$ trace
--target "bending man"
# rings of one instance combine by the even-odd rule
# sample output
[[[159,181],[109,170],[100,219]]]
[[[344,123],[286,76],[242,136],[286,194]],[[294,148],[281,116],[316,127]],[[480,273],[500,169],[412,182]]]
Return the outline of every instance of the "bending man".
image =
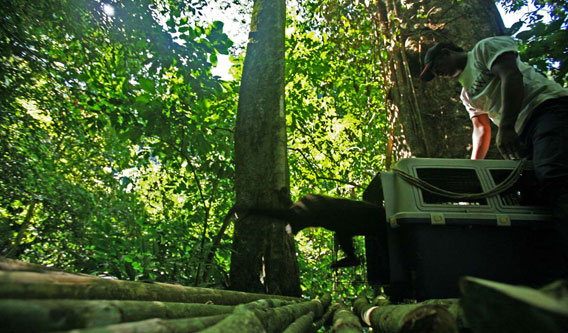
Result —
[[[498,126],[496,145],[505,159],[518,159],[525,156],[532,158],[536,176],[553,209],[553,213],[563,224],[563,230],[568,226],[568,89],[536,72],[532,67],[520,61],[516,42],[510,37],[501,36],[489,38],[479,41],[469,53],[452,43],[440,43],[427,50],[424,67],[420,77],[424,81],[429,81],[437,77],[457,79],[462,85],[461,99],[473,123],[473,142],[472,159],[484,159],[489,148],[491,139],[490,120]]]

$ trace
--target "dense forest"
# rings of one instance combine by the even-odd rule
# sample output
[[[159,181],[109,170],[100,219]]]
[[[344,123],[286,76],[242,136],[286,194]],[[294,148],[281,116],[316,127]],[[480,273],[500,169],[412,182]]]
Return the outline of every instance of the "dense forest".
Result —
[[[254,5],[252,0],[104,0],[51,0],[33,1],[5,0],[0,10],[0,255],[65,270],[128,280],[147,280],[219,288],[229,288],[234,225],[223,219],[235,202],[235,140],[248,134],[235,131],[243,66],[247,52],[246,38],[233,41],[228,26],[248,34]],[[429,94],[432,89],[417,80],[427,42],[444,39],[443,23],[451,24],[451,16],[438,14],[431,2],[449,11],[476,3],[494,8],[493,1],[390,1],[289,0],[285,11],[285,151],[291,200],[310,193],[358,199],[376,173],[389,167],[403,156],[468,157],[469,127],[457,123],[448,106],[437,106],[442,97]],[[568,83],[568,7],[563,0],[504,0],[499,2],[508,13],[524,13],[516,24],[506,28],[495,9],[495,18],[476,11],[467,17],[485,28],[476,15],[499,22],[492,30],[473,29],[475,33],[513,35],[520,41],[521,58],[564,86]],[[332,233],[320,228],[306,229],[294,238],[302,295],[313,298],[328,290],[336,296],[357,294],[367,283],[364,265],[333,270],[329,266],[340,254]],[[231,59],[230,79],[212,74],[221,59]],[[470,47],[478,35],[452,36]],[[225,22],[216,19],[215,11],[236,13]],[[451,102],[457,105],[456,89],[435,87],[454,97]],[[358,252],[365,253],[363,237],[355,239]],[[459,121],[468,121],[459,105]],[[425,99],[434,100],[436,104],[420,104]],[[402,100],[412,92],[414,101]]]

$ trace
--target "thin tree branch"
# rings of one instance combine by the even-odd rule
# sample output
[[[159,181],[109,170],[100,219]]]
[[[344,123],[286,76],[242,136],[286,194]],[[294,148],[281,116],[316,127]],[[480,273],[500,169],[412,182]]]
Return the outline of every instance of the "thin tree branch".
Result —
[[[32,201],[29,206],[26,215],[15,240],[13,245],[6,255],[7,258],[15,257],[15,255],[16,255],[23,238],[26,233],[26,229],[29,227],[34,211],[36,205],[36,201],[32,199]]]
[[[211,129],[215,130],[224,131],[231,133],[234,133],[234,130],[233,129],[218,127],[214,127]]]
[[[176,149],[185,160],[187,162],[197,186],[201,199],[205,212],[205,216],[203,226],[202,240],[201,243],[200,256],[202,256],[205,243],[205,237],[207,232],[207,228],[210,211],[210,205],[205,198],[199,178],[196,169],[191,160],[190,156],[188,156],[187,152],[183,147],[185,146],[184,139],[183,135],[180,149]],[[199,262],[196,273],[196,278],[194,282],[196,286],[199,282],[199,276],[201,265]],[[167,143],[175,149],[176,146],[169,143]],[[186,131],[182,131],[183,133]]]
[[[233,206],[225,216],[222,225],[217,234],[210,250],[204,263],[205,269],[202,276],[202,281],[205,281],[209,273],[212,263],[215,254],[220,244],[222,238],[231,222],[233,215],[235,211],[235,206]]]

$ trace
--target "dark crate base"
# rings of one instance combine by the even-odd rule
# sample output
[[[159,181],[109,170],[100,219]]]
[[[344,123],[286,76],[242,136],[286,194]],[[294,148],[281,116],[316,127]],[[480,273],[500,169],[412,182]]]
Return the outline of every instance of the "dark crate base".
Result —
[[[557,279],[568,277],[568,266],[565,257],[562,253],[562,240],[557,231],[551,228],[478,226],[474,225],[464,226],[455,226],[411,225],[389,230],[389,255],[391,262],[391,299],[400,300],[407,298],[422,300],[426,299],[459,297],[458,281],[460,277],[468,275],[500,282],[538,287]]]

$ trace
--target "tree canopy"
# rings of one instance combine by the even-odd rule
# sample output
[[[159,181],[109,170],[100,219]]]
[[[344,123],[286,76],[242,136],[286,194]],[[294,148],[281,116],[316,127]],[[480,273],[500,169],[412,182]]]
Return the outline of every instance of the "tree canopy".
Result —
[[[522,42],[521,55],[522,59],[526,61],[545,73],[564,86],[568,85],[568,11],[565,1],[545,0],[536,0],[532,1],[524,0],[516,0],[514,1],[499,1],[508,13],[523,13],[519,21],[512,25],[509,32]]]

